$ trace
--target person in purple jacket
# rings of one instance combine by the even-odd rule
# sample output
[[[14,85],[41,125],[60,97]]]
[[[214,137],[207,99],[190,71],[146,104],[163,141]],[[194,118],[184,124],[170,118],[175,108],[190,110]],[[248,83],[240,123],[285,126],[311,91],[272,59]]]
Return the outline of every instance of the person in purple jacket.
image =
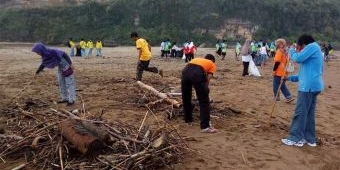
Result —
[[[32,52],[34,52],[41,56],[42,61],[39,68],[37,70],[35,74],[35,75],[39,74],[44,68],[54,69],[52,68],[58,67],[58,80],[60,91],[61,99],[62,100],[57,102],[60,103],[67,103],[67,105],[73,105],[76,99],[76,94],[75,79],[73,71],[72,62],[71,58],[68,55],[68,54],[63,51],[55,49],[47,48],[44,44],[40,43],[36,43],[32,48]]]
[[[298,82],[298,92],[297,101],[295,109],[295,113],[290,127],[289,133],[287,138],[281,140],[283,144],[291,146],[298,146],[300,147],[306,144],[312,147],[316,147],[315,122],[315,112],[316,108],[317,96],[324,90],[323,75],[323,58],[321,48],[315,41],[313,37],[309,35],[305,34],[299,37],[297,44],[297,50],[293,48],[289,49],[289,52],[292,60],[299,64],[299,71],[298,75],[293,75],[288,77],[288,81]]]

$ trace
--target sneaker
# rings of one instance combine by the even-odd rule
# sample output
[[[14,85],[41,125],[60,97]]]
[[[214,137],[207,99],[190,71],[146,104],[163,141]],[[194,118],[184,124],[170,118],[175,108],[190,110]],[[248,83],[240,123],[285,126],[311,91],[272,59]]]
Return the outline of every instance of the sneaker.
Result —
[[[163,77],[163,72],[161,68],[159,71],[160,72],[158,72],[161,77]]]
[[[315,143],[311,143],[307,142],[307,146],[308,145],[311,147],[316,147],[318,145]]]
[[[311,147],[316,147],[318,145],[314,142],[315,143],[310,143],[305,140],[303,140],[303,143],[306,144]]]
[[[289,103],[295,100],[292,96],[291,98],[286,99],[286,103]]]
[[[209,128],[201,129],[202,134],[203,133],[216,133],[217,131],[218,130],[212,127],[207,127]]]
[[[291,146],[296,146],[301,147],[305,144],[304,143],[303,141],[295,142],[288,139],[281,139],[281,142],[286,145]]]

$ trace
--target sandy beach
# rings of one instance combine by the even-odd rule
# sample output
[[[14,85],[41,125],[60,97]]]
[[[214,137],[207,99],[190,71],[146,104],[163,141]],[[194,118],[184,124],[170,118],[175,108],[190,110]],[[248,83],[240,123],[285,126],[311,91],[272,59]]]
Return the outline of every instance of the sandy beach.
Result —
[[[212,124],[220,131],[215,134],[200,133],[199,122],[199,108],[197,104],[194,110],[194,123],[192,127],[185,124],[182,115],[175,115],[171,120],[167,119],[166,109],[156,109],[155,114],[157,119],[167,121],[175,127],[191,149],[181,161],[173,166],[174,169],[182,170],[215,169],[227,170],[231,169],[250,170],[257,169],[280,170],[296,169],[301,170],[340,170],[340,162],[340,58],[335,58],[324,65],[324,73],[325,91],[318,96],[316,116],[316,126],[318,141],[316,149],[305,145],[301,148],[285,146],[281,143],[281,139],[287,136],[296,101],[287,104],[282,100],[276,103],[272,119],[270,115],[273,103],[272,76],[273,60],[268,61],[266,65],[260,69],[262,76],[258,77],[247,76],[242,78],[242,63],[234,58],[234,50],[229,49],[225,60],[217,59],[217,72],[210,85],[210,96],[213,101],[212,106]],[[139,124],[148,109],[135,104],[149,93],[140,89],[134,80],[135,76],[137,59],[137,50],[133,47],[116,47],[103,49],[104,58],[92,56],[88,59],[73,57],[78,94],[76,104],[70,108],[64,105],[55,105],[52,101],[59,101],[59,95],[56,76],[56,69],[50,70],[46,69],[33,80],[32,77],[41,62],[39,56],[31,52],[31,45],[27,44],[16,45],[0,44],[0,111],[12,106],[16,102],[20,104],[29,99],[38,99],[51,102],[52,106],[47,107],[74,109],[86,108],[88,114],[102,114],[106,121],[119,120],[128,124]],[[165,92],[180,92],[180,82],[181,72],[185,65],[184,61],[179,58],[160,58],[159,47],[153,47],[153,58],[150,65],[162,68],[164,72],[164,77],[147,72],[143,74],[143,82]],[[8,160],[9,163],[0,163],[0,169],[11,169],[24,160]],[[215,48],[198,48],[196,57],[201,57],[208,53],[214,54]],[[288,87],[293,95],[297,97],[297,83],[287,82]],[[6,117],[0,114],[0,124],[6,130]],[[156,117],[150,116],[145,121],[151,125],[156,123]],[[18,94],[27,84],[31,84],[28,88]],[[68,52],[68,47],[57,47]],[[340,51],[335,51],[334,56],[340,55]]]

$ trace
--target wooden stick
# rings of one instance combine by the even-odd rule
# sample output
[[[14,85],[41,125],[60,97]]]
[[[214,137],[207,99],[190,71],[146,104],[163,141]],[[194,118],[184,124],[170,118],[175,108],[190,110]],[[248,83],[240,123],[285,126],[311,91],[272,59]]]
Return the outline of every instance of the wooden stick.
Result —
[[[277,98],[281,89],[282,84],[286,81],[283,79],[285,77],[283,76],[282,75],[281,80],[277,93],[275,94],[275,98],[273,104],[272,109],[270,113],[270,117],[273,118],[273,114],[275,107]],[[290,60],[289,55],[288,57],[287,62],[284,68],[284,75],[286,75],[287,71],[288,64]],[[286,54],[288,55],[290,54]]]
[[[27,164],[22,164],[12,169],[13,170],[19,170],[25,167]]]
[[[63,162],[62,158],[63,159],[62,153],[62,149],[60,145],[59,148],[59,156],[60,162],[61,170],[64,170]]]
[[[148,114],[148,111],[147,111],[144,117],[140,126],[136,135],[135,139],[137,139],[142,128]]]
[[[145,105],[152,114],[157,122],[159,126],[161,125],[159,120],[155,114],[153,112],[148,105]]]
[[[64,109],[60,109],[60,111],[61,111],[69,116],[70,118],[75,119],[80,119],[80,117],[79,117]]]
[[[21,140],[24,138],[22,136],[14,135],[6,135],[0,134],[0,138],[9,138],[17,140]]]
[[[81,95],[79,93],[78,97],[79,96],[82,102],[82,108],[84,115],[86,112],[85,107],[85,103]]]
[[[52,111],[53,111],[53,113],[57,115],[65,118],[69,118],[69,116],[63,114],[52,108],[49,109]]]
[[[113,136],[119,139],[124,140],[131,141],[137,143],[143,143],[145,142],[133,139],[127,137],[123,137],[110,131],[107,132],[109,133]]]
[[[151,92],[155,95],[162,99],[168,103],[175,106],[177,108],[179,108],[181,104],[177,101],[173,99],[168,98],[168,96],[164,93],[162,93],[158,91],[154,88],[151,86],[145,84],[140,81],[137,81],[137,84],[141,87],[145,89],[150,91]]]
[[[276,92],[274,100],[270,114],[270,117],[273,118],[273,114],[275,107],[277,98],[279,95],[280,90],[284,81],[281,79],[280,85],[279,85],[277,93]]]
[[[0,159],[4,162],[2,163],[6,163],[6,162],[1,156]]]
[[[177,96],[182,96],[182,93],[165,93],[166,95],[170,97]]]

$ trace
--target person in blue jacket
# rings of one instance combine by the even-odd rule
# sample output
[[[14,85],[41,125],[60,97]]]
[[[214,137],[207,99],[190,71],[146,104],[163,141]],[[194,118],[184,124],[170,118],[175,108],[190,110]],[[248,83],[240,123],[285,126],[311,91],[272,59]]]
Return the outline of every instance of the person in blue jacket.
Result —
[[[287,81],[298,82],[298,92],[297,101],[295,109],[295,113],[290,127],[289,133],[287,138],[280,140],[286,145],[293,146],[297,146],[301,147],[305,144],[314,147],[316,146],[315,123],[315,114],[317,98],[320,92],[324,90],[323,75],[323,58],[321,48],[317,43],[311,35],[303,34],[298,38],[297,47],[296,49],[292,48],[288,49],[292,60],[299,64],[299,71],[298,75],[293,75],[288,77]]]

